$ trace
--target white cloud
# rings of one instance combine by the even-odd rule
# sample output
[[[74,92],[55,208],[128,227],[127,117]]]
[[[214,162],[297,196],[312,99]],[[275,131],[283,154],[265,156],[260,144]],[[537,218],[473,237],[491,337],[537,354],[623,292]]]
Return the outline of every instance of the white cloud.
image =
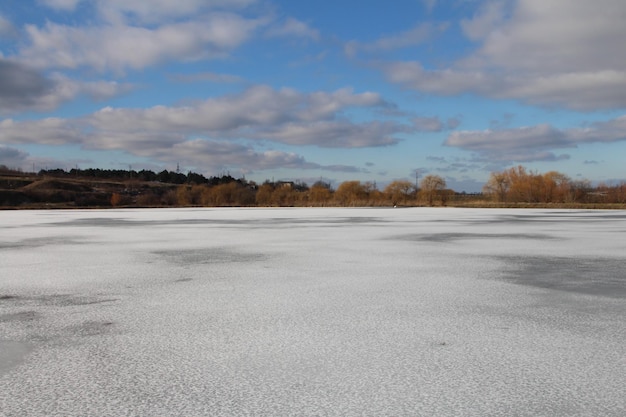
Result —
[[[90,124],[102,130],[145,131],[164,131],[173,130],[186,133],[192,132],[209,135],[214,134],[235,136],[240,135],[257,135],[261,129],[288,123],[306,123],[337,118],[340,111],[349,107],[379,107],[387,105],[378,95],[370,92],[355,94],[349,89],[342,89],[330,93],[322,92],[303,94],[288,88],[276,90],[268,86],[252,86],[243,93],[216,98],[197,103],[193,106],[179,107],[156,106],[148,109],[105,109],[90,116]]]
[[[24,163],[28,156],[28,153],[15,148],[8,147],[0,144],[0,165],[6,166],[10,168],[14,168],[21,167]]]
[[[55,109],[80,95],[87,95],[93,99],[100,100],[117,96],[131,90],[133,86],[129,84],[110,81],[75,81],[58,73],[54,73],[47,77],[36,71],[18,62],[0,59],[0,113],[14,113],[26,110],[46,111]]]
[[[623,23],[626,13],[626,3],[620,0],[599,0],[595,2],[573,2],[566,0],[517,0],[509,18],[505,19],[502,6],[497,3],[489,3],[473,19],[461,21],[462,28],[470,38],[483,41],[482,45],[472,54],[450,67],[442,69],[426,69],[418,62],[397,62],[384,65],[383,69],[389,80],[423,92],[445,95],[472,93],[492,98],[515,99],[532,104],[551,107],[555,106],[580,110],[590,110],[626,107],[626,95],[619,93],[626,89],[626,61],[623,57],[623,46],[626,42],[626,27]]]
[[[9,37],[13,37],[15,36],[17,32],[12,22],[0,14],[0,39],[4,37],[9,38]],[[0,57],[2,56],[0,52]]]
[[[626,4],[621,0],[597,0],[593,2],[562,0],[519,0],[510,20],[494,28],[485,39],[485,43],[479,51],[478,56],[489,64],[500,67],[544,73],[582,72],[604,70],[626,70],[626,61],[617,52],[623,50],[623,46],[626,41],[626,30],[623,23],[626,16]]]
[[[75,10],[77,5],[84,0],[40,0],[38,1],[48,7],[58,10],[67,11],[71,11]]]
[[[251,147],[232,142],[198,139],[193,139],[177,143],[168,148],[147,149],[143,150],[143,156],[153,157],[164,162],[180,161],[186,166],[208,167],[214,170],[237,169],[243,172],[249,172],[260,170],[282,168],[291,168],[306,169],[321,168],[318,164],[307,162],[303,157],[293,153],[272,150],[257,152]]]
[[[320,34],[318,30],[312,28],[306,23],[290,17],[276,25],[268,29],[267,35],[271,37],[293,37],[310,39],[316,41],[320,40]]]
[[[484,4],[473,17],[472,19],[462,19],[460,23],[462,29],[466,36],[472,40],[481,40],[491,32],[504,18],[504,3],[500,1],[492,1]]]
[[[258,136],[264,139],[294,145],[314,145],[329,148],[352,148],[386,146],[397,144],[400,140],[393,138],[395,134],[411,130],[406,127],[391,122],[373,122],[358,124],[345,120],[308,122],[304,123],[298,122],[285,123],[275,127],[259,129]]]
[[[117,23],[124,22],[128,20],[151,24],[166,21],[176,20],[185,17],[195,17],[208,11],[217,9],[228,10],[240,9],[256,3],[256,0],[152,0],[148,1],[144,0],[98,0],[98,9],[101,16],[107,21],[113,23]]]
[[[438,25],[434,25],[430,23],[422,23],[404,32],[383,37],[371,42],[348,41],[343,49],[347,55],[352,57],[359,52],[381,52],[410,47],[421,44],[432,37],[435,34],[444,31],[448,26],[444,24]]]
[[[20,60],[38,68],[58,68],[62,69],[93,68],[101,72],[112,70],[116,72],[122,72],[129,68],[137,70],[169,60],[193,60],[223,57],[247,40],[261,21],[249,20],[231,13],[214,13],[200,20],[170,23],[153,28],[123,25],[112,25],[81,27],[72,27],[49,22],[42,28],[29,24],[25,28],[30,44],[19,52]]]
[[[12,119],[5,119],[0,121],[0,142],[15,144],[35,144],[52,145],[79,144],[83,142],[85,138],[84,132],[70,121],[62,118],[46,118],[39,120],[16,121]]]
[[[346,166],[323,165],[307,161],[300,155],[274,150],[257,150],[256,146],[267,147],[271,142],[299,146],[304,145],[331,148],[371,147],[393,145],[399,142],[398,134],[416,131],[414,126],[389,121],[355,122],[348,117],[348,111],[357,108],[366,111],[380,111],[393,106],[371,91],[358,93],[348,88],[328,92],[322,91],[303,93],[289,88],[277,89],[262,84],[247,88],[242,92],[176,106],[156,106],[149,108],[120,108],[106,107],[89,115],[71,119],[53,118],[19,121],[10,119],[0,120],[0,144],[39,144],[52,146],[70,144],[93,150],[121,150],[133,155],[170,163],[181,162],[187,166],[253,170],[276,168],[290,168],[350,171],[358,168]],[[76,81],[55,72],[45,79],[33,70],[32,75],[51,86],[43,93],[39,93],[38,101],[50,107],[64,100],[86,93],[96,99],[123,93],[134,86],[106,81]]]
[[[449,146],[461,147],[468,150],[476,151],[499,152],[522,149],[539,149],[567,147],[574,146],[567,139],[565,133],[546,124],[541,125],[511,129],[475,131],[463,131],[453,132],[444,143]]]
[[[87,116],[73,119],[50,118],[34,121],[16,121],[8,118],[0,122],[0,143],[57,145],[76,144],[89,149],[122,150],[138,156],[170,161],[202,161],[218,165],[231,164],[263,169],[270,166],[331,169],[320,165],[307,162],[295,154],[272,151],[256,151],[250,146],[240,145],[242,139],[251,143],[273,142],[294,145],[309,145],[323,147],[367,147],[393,145],[398,142],[396,134],[413,131],[414,127],[391,122],[356,123],[347,119],[343,114],[345,110],[356,107],[367,109],[374,109],[388,105],[379,95],[368,92],[357,94],[346,88],[331,92],[317,92],[305,94],[291,89],[276,90],[267,86],[254,86],[239,94],[219,97],[180,107],[156,106],[148,109],[106,108]]]
[[[68,12],[74,11],[81,2],[94,4],[99,16],[104,20],[110,23],[120,23],[129,20],[150,24],[197,15],[209,10],[220,9],[230,10],[243,8],[254,4],[257,0],[129,0],[37,0],[43,5],[56,10]]]
[[[444,125],[438,117],[414,117],[412,121],[418,131],[431,132],[438,132],[444,129]]]
[[[87,149],[123,149],[136,156],[151,158],[168,163],[182,163],[186,166],[192,166],[215,170],[231,169],[240,169],[243,173],[258,170],[282,168],[317,169],[327,169],[319,164],[308,162],[301,156],[293,153],[272,150],[256,152],[252,147],[224,140],[188,139],[186,135],[168,133],[163,135],[156,132],[116,132],[110,135],[106,132],[92,130],[84,120],[68,120],[57,118],[49,118],[37,121],[15,121],[10,119],[0,120],[0,141],[9,143],[53,145],[78,144]],[[18,149],[0,145],[0,163],[13,167],[30,168],[30,163],[25,163],[28,154]],[[38,166],[43,166],[43,161],[37,161]],[[50,161],[47,165],[56,165]],[[62,166],[69,162],[64,160]]]
[[[567,159],[568,155],[557,155],[551,152],[558,149],[573,148],[580,144],[602,142],[606,143],[622,141],[626,141],[626,115],[604,122],[599,122],[583,128],[558,129],[546,124],[514,128],[476,131],[457,131],[450,134],[443,144],[471,151],[491,160],[525,162],[536,160],[548,160]]]
[[[501,91],[501,86],[502,82],[501,77],[495,77],[478,70],[471,71],[467,70],[465,71],[452,69],[440,70],[427,70],[418,62],[396,62],[383,65],[383,69],[391,82],[402,84],[413,89],[431,93],[447,95],[453,95],[462,92],[469,91],[481,94],[488,94],[497,91]]]
[[[55,86],[52,81],[33,69],[16,62],[0,58],[0,112],[12,112],[25,109],[40,107],[42,99],[54,93]]]
[[[68,83],[74,84],[78,94],[83,94],[87,95],[96,101],[101,101],[122,95],[136,88],[133,85],[128,83],[122,83],[115,81],[97,80],[99,81],[73,81],[67,80]]]
[[[384,66],[384,70],[389,80],[423,92],[449,96],[464,93],[471,93],[497,99],[516,99],[531,104],[552,107],[563,107],[578,110],[589,110],[626,107],[626,95],[621,93],[626,87],[626,71],[606,70],[583,72],[567,72],[542,75],[517,72],[459,69],[425,70],[419,62],[395,62]]]
[[[450,118],[446,121],[442,121],[439,117],[425,117],[420,116],[412,118],[413,125],[416,131],[421,132],[440,132],[444,130],[449,130],[454,129],[459,126],[460,122],[459,118]]]

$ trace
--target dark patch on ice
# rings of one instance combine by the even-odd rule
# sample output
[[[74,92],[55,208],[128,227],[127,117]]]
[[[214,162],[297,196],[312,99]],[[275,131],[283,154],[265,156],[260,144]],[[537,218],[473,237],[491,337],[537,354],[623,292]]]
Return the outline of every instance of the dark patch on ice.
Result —
[[[254,253],[233,251],[220,248],[205,248],[203,249],[171,250],[153,252],[154,254],[167,261],[173,263],[183,265],[213,264],[218,263],[244,263],[260,261],[266,259],[267,255],[260,253]]]
[[[615,298],[626,298],[626,274],[625,263],[623,259],[605,258],[582,258],[548,257],[531,256],[527,257],[505,256],[496,258],[502,260],[507,267],[500,277],[516,284],[532,286],[542,288]]]
[[[14,242],[0,242],[0,249],[11,249],[34,248],[55,245],[53,246],[79,244],[84,243],[84,240],[76,239],[75,237],[61,236],[57,236],[53,237],[31,238],[24,239]]]
[[[326,223],[355,224],[372,223],[383,222],[383,219],[375,217],[341,217],[343,218],[329,219],[320,219],[320,221]]]
[[[6,373],[23,362],[25,358],[33,349],[32,345],[22,342],[4,340],[0,340],[0,376]]]
[[[40,314],[35,311],[25,311],[21,312],[13,313],[0,314],[0,322],[17,322],[32,321],[38,318]]]
[[[192,278],[179,278],[181,279],[177,279],[173,282],[187,282],[192,281]]]
[[[66,307],[69,306],[78,306],[100,304],[114,302],[120,300],[115,298],[105,298],[93,296],[79,296],[67,294],[54,294],[50,295],[28,296],[27,297],[12,295],[6,295],[0,296],[0,302],[12,303],[16,305],[20,305],[24,306],[31,305],[54,306]]]
[[[85,218],[77,219],[66,222],[47,223],[48,226],[54,226],[61,225],[66,226],[89,227],[133,227],[183,225],[197,225],[232,226],[247,226],[253,228],[268,228],[280,226],[286,226],[294,224],[312,225],[329,224],[333,225],[342,224],[359,224],[385,221],[383,219],[376,217],[347,216],[338,218],[293,218],[289,217],[285,218],[278,217],[274,218],[248,219],[216,219],[206,218],[184,219],[160,220],[133,220],[121,218]]]
[[[448,242],[457,240],[480,239],[492,240],[503,239],[518,239],[541,240],[554,239],[554,236],[543,234],[525,234],[521,233],[501,234],[479,233],[439,233],[435,234],[416,234],[396,236],[395,239],[413,241],[442,242]]]
[[[59,295],[40,296],[33,298],[38,301],[44,305],[63,306],[78,306],[98,304],[113,302],[118,301],[118,299],[110,298],[102,298],[90,296],[83,296],[67,295],[63,294]]]
[[[11,295],[0,295],[0,301],[7,300],[13,300],[18,298],[17,296]]]
[[[92,218],[83,218],[67,221],[46,223],[47,226],[72,226],[95,227],[123,227],[138,224],[138,225],[145,224],[149,224],[152,222],[146,221],[137,221],[137,222],[121,218],[98,218],[96,217]]]
[[[107,333],[114,327],[114,322],[110,321],[87,321],[78,325],[68,327],[64,330],[69,331],[70,334],[78,336],[95,336]]]
[[[490,224],[505,223],[550,223],[556,221],[581,221],[585,222],[594,221],[605,221],[626,220],[626,215],[615,211],[592,211],[588,210],[574,211],[542,211],[529,209],[526,214],[505,214],[486,219],[481,218],[477,223],[486,223]]]

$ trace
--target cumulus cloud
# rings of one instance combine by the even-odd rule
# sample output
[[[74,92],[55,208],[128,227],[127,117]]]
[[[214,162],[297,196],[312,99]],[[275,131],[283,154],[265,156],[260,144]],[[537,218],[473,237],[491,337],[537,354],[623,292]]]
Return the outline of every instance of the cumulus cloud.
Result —
[[[0,164],[11,168],[18,167],[22,166],[24,162],[28,157],[28,153],[20,150],[2,145],[0,145]]]
[[[0,40],[4,37],[9,38],[9,37],[13,37],[15,36],[17,31],[16,30],[14,26],[10,21],[0,14]]]
[[[66,11],[74,11],[80,3],[93,3],[100,17],[107,21],[118,23],[129,19],[144,23],[155,23],[161,21],[196,15],[205,11],[215,9],[236,9],[248,6],[256,2],[256,0],[152,0],[148,2],[144,0],[38,0],[44,5],[55,10]]]
[[[555,0],[548,2],[540,0],[518,0],[511,18],[494,28],[487,36],[477,56],[490,63],[501,67],[543,72],[572,72],[572,70],[583,72],[609,69],[620,70],[626,69],[626,63],[616,52],[622,50],[626,37],[623,22],[626,11],[626,4],[620,0],[598,0],[594,2],[572,2],[568,0]]]
[[[607,70],[591,72],[558,73],[545,75],[519,74],[503,72],[492,72],[476,70],[451,69],[439,70],[426,70],[419,62],[396,62],[385,65],[384,70],[389,80],[404,85],[409,88],[429,93],[449,96],[464,93],[470,93],[498,99],[516,99],[531,104],[552,107],[563,107],[578,110],[589,110],[626,107],[626,95],[620,93],[626,86],[626,71]]]
[[[584,143],[611,142],[626,141],[626,115],[604,122],[598,122],[586,127],[563,129],[558,129],[547,124],[495,130],[469,131],[457,131],[450,134],[444,143],[447,146],[456,147],[473,152],[486,159],[502,161],[528,162],[533,161],[552,161],[570,158],[567,154],[554,154],[554,150],[559,149],[572,148]]]
[[[256,143],[272,142],[293,145],[309,145],[331,148],[371,147],[392,145],[398,142],[397,134],[413,131],[414,127],[391,122],[378,121],[365,123],[352,122],[342,113],[351,108],[373,109],[389,105],[378,95],[370,92],[355,93],[348,89],[326,92],[303,93],[289,89],[275,89],[263,85],[252,87],[239,94],[224,96],[177,107],[157,106],[147,109],[106,107],[90,115],[73,119],[50,118],[36,121],[16,121],[7,119],[0,122],[0,142],[7,143],[57,145],[71,143],[90,149],[123,150],[134,155],[171,161],[175,158],[189,164],[201,160],[216,165],[225,164],[220,155],[233,166],[239,164],[257,169],[268,167],[314,168],[336,170],[336,167],[326,167],[306,161],[297,155],[275,151],[256,151],[249,145],[240,145],[241,140]]]
[[[167,148],[142,149],[143,156],[148,156],[166,162],[181,161],[184,165],[210,167],[214,169],[239,169],[246,172],[261,170],[281,168],[313,169],[321,166],[317,164],[308,162],[302,157],[294,153],[273,150],[261,151],[256,151],[252,147],[228,141],[197,139],[192,139],[176,143]]]
[[[363,169],[358,167],[345,165],[327,165],[325,166],[321,166],[322,169],[333,172],[352,173],[366,173],[370,172],[366,169]]]
[[[129,84],[110,81],[78,81],[70,79],[60,74],[56,73],[46,77],[39,72],[18,62],[11,61],[0,58],[0,113],[14,113],[18,111],[31,110],[43,111],[55,109],[62,104],[71,100],[80,95],[86,95],[96,100],[101,100],[120,95],[134,88]]]
[[[497,24],[501,23],[504,18],[504,2],[492,1],[486,3],[480,7],[477,13],[470,19],[462,19],[460,25],[465,35],[470,39],[475,41],[480,40],[487,36]]]
[[[182,163],[187,166],[194,166],[213,170],[238,169],[245,173],[260,170],[282,168],[299,169],[328,169],[322,165],[306,161],[303,157],[294,153],[273,150],[263,151],[256,151],[250,146],[224,140],[188,139],[186,135],[166,134],[160,135],[154,132],[142,133],[136,132],[124,134],[119,132],[110,137],[107,132],[93,131],[85,121],[73,121],[56,118],[50,118],[38,121],[14,121],[10,119],[0,121],[0,141],[22,144],[34,143],[48,145],[59,145],[73,143],[89,149],[123,149],[135,156],[151,158],[167,163]],[[23,166],[28,154],[20,150],[0,145],[0,162],[8,166]],[[335,171],[331,166],[328,170]]]
[[[415,126],[418,131],[429,132],[439,132],[444,129],[444,125],[438,117],[414,117],[413,122]]]
[[[423,117],[419,116],[413,118],[412,121],[416,131],[423,132],[440,132],[447,129],[455,129],[460,124],[460,120],[457,118],[450,118],[446,121],[442,121],[439,117]]]
[[[209,59],[224,56],[249,38],[253,30],[262,23],[258,20],[246,19],[233,13],[213,13],[200,20],[190,20],[165,24],[155,27],[147,27],[117,24],[82,27],[69,26],[48,22],[41,28],[34,25],[26,25],[25,31],[30,43],[20,51],[19,58],[33,67],[67,69],[92,68],[102,72],[110,70],[120,73],[128,69],[138,70],[169,60],[188,60]]]
[[[401,126],[384,124],[358,125],[338,117],[344,109],[352,107],[372,108],[386,105],[379,95],[372,93],[354,94],[350,89],[343,89],[332,92],[318,92],[303,94],[291,89],[276,90],[268,86],[253,86],[242,93],[202,101],[190,106],[173,107],[157,106],[146,109],[120,109],[106,108],[89,116],[89,124],[99,131],[111,133],[110,137],[118,137],[121,143],[127,141],[117,133],[144,135],[147,131],[162,135],[168,132],[185,135],[194,134],[227,137],[245,137],[253,139],[264,139],[291,144],[308,144],[326,147],[349,147],[386,145],[396,142],[388,136],[403,130]]]
[[[12,119],[5,119],[0,121],[0,142],[4,143],[21,144],[37,144],[50,145],[79,144],[83,142],[85,138],[84,132],[77,125],[66,119],[58,118],[46,118],[38,120],[16,121]]]
[[[34,107],[38,106],[43,97],[50,95],[55,87],[52,81],[36,71],[19,63],[0,58],[0,111],[13,110]]]
[[[311,28],[308,24],[291,17],[269,28],[267,32],[267,36],[272,37],[293,37],[310,39],[316,41],[320,40],[320,34],[318,30]]]
[[[46,6],[56,10],[69,11],[75,10],[76,6],[83,0],[40,0],[40,2]]]
[[[211,10],[220,9],[226,9],[230,10],[243,8],[256,2],[256,0],[152,0],[148,2],[144,0],[98,0],[99,13],[110,21],[117,22],[121,21],[129,17],[141,23],[153,23],[167,20],[178,19],[182,17],[196,16]]]
[[[410,47],[418,45],[429,39],[435,34],[444,31],[448,26],[444,24],[440,25],[434,25],[430,23],[421,23],[406,31],[396,34],[386,36],[370,42],[349,41],[344,48],[345,53],[349,56],[353,56],[360,52],[381,52]]]
[[[390,122],[372,122],[357,124],[347,120],[332,120],[330,121],[306,122],[292,122],[283,124],[279,126],[260,129],[258,133],[259,137],[269,140],[294,145],[314,145],[329,148],[355,148],[385,146],[397,144],[399,140],[393,136],[398,133],[411,131],[408,127],[403,126]]]
[[[468,150],[475,151],[485,151],[492,152],[507,151],[519,149],[556,148],[574,146],[567,139],[565,132],[546,124],[541,125],[502,130],[464,131],[453,132],[444,143],[449,146],[460,147]]]
[[[626,3],[620,0],[600,0],[596,2],[572,2],[565,0],[546,1],[540,0],[517,0],[509,17],[505,19],[502,7],[497,3],[488,4],[476,17],[460,22],[468,38],[483,41],[474,53],[450,67],[441,69],[426,69],[420,62],[410,61],[390,63],[382,67],[389,80],[415,90],[444,95],[472,93],[492,98],[515,99],[531,104],[562,107],[580,110],[590,110],[626,107],[626,95],[619,93],[626,88],[626,64],[622,52],[626,37],[623,21],[626,11]]]
[[[74,81],[67,79],[65,79],[67,83],[70,83],[74,85],[78,94],[83,94],[87,95],[96,101],[101,101],[124,94],[136,88],[135,86],[129,83],[122,83],[115,81],[100,80],[94,81]]]

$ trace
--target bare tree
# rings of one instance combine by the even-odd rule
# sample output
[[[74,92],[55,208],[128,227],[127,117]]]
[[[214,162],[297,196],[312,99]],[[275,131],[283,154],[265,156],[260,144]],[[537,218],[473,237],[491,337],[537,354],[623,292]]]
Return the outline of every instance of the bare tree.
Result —
[[[397,180],[392,182],[385,188],[384,192],[387,197],[392,200],[393,205],[400,203],[405,203],[414,195],[415,191],[415,186],[412,182],[404,180]]]
[[[446,185],[445,179],[437,175],[426,175],[420,183],[421,193],[427,198],[429,206],[433,206],[433,202],[435,197],[441,194],[441,192],[445,189]]]
[[[483,188],[483,193],[491,196],[495,196],[498,201],[502,202],[506,201],[509,192],[510,186],[510,181],[508,176],[506,172],[492,172],[490,176],[488,181]]]
[[[334,195],[335,200],[341,205],[346,206],[353,206],[364,205],[367,201],[368,197],[368,193],[363,184],[359,181],[346,181],[341,183],[335,192]]]

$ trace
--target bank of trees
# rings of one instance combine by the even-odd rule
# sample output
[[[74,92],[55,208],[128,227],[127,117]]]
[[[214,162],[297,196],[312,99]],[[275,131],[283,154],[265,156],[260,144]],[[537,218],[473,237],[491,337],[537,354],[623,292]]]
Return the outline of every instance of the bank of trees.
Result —
[[[343,206],[348,207],[371,206],[404,206],[427,205],[444,205],[447,201],[446,196],[455,192],[444,189],[446,181],[439,177],[435,178],[425,177],[422,182],[424,189],[418,189],[412,182],[401,180],[393,181],[380,191],[374,182],[348,181],[339,184],[334,190],[329,183],[319,181],[310,186],[305,183],[285,181],[273,182],[267,181],[260,185],[248,181],[231,179],[215,185],[209,184],[182,184],[171,188],[165,192],[160,188],[142,190],[136,197],[137,206],[257,206],[274,207],[305,206]],[[120,205],[120,197],[115,197],[115,205]]]
[[[157,173],[146,170],[137,171],[129,170],[73,169],[68,172],[59,169],[39,172],[38,179],[26,182],[40,181],[41,185],[18,191],[15,177],[7,181],[5,200],[15,201],[30,200],[34,202],[72,203],[76,205],[102,205],[102,200],[113,206],[136,206],[147,207],[170,206],[325,206],[406,206],[485,205],[550,204],[609,203],[626,204],[626,183],[615,185],[602,184],[594,186],[587,180],[573,180],[564,174],[554,171],[540,173],[518,166],[498,172],[492,172],[481,194],[456,193],[447,187],[445,179],[437,175],[425,175],[419,184],[405,180],[395,180],[380,189],[375,182],[354,180],[342,182],[333,188],[330,183],[319,180],[311,186],[297,181],[266,181],[260,185],[244,178],[237,179],[227,174],[208,178],[192,172],[186,174],[165,170]],[[73,181],[69,196],[67,185]],[[25,196],[21,199],[16,195],[20,191]],[[54,201],[50,200],[47,195],[55,195]],[[67,194],[67,200],[61,199]]]
[[[626,203],[626,183],[615,185],[600,184],[593,188],[589,180],[573,180],[566,175],[555,171],[550,171],[544,174],[529,170],[522,166],[516,166],[500,172],[492,172],[487,182],[483,188],[483,193],[492,200],[503,203],[541,203],[545,204],[558,203],[615,203],[622,204]]]

